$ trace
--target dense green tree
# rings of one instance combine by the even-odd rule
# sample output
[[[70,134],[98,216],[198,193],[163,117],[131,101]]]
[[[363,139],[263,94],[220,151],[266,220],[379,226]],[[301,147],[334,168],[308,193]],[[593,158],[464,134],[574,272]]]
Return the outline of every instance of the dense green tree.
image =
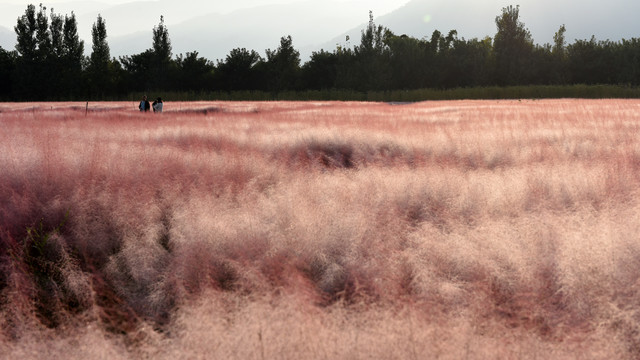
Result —
[[[389,87],[392,75],[389,70],[390,54],[389,48],[386,40],[394,35],[389,30],[380,25],[376,26],[372,12],[369,12],[369,24],[366,29],[362,31],[360,44],[355,49],[355,54],[358,72],[358,80],[354,87],[359,90],[381,90]]]
[[[554,35],[554,44],[552,50],[554,56],[561,58],[565,56],[565,51],[566,47],[565,40],[565,35],[566,29],[565,25],[562,25],[559,29]]]
[[[37,27],[35,5],[28,5],[23,15],[17,19],[17,24],[14,28],[17,35],[17,42],[15,47],[18,55],[16,62],[16,67],[12,77],[13,90],[17,98],[26,100],[35,98],[40,94],[35,94],[30,90],[36,85],[37,81],[36,67],[38,62],[37,55],[37,44],[35,36]]]
[[[159,24],[153,28],[153,42],[152,47],[154,55],[158,59],[163,62],[167,62],[171,60],[172,52],[172,47],[167,27],[164,24],[164,17],[161,15]]]
[[[13,92],[13,82],[12,75],[15,70],[16,56],[16,52],[11,52],[4,49],[0,46],[0,99],[5,101],[11,99]]]
[[[106,22],[99,13],[96,21],[92,27],[92,52],[90,56],[90,66],[101,68],[105,68],[111,59],[110,50],[107,39],[107,35]]]
[[[281,37],[279,47],[275,50],[266,49],[266,64],[267,88],[269,91],[276,92],[290,90],[295,90],[298,84],[298,80],[300,69],[300,53],[294,48],[291,36]]]
[[[526,84],[529,85],[542,85],[559,84],[561,74],[558,73],[557,63],[554,61],[553,46],[549,44],[543,45],[535,45],[531,53],[527,71],[527,78],[529,79]]]
[[[392,75],[392,82],[391,86],[396,89],[416,89],[422,87],[427,78],[427,56],[428,48],[425,41],[419,40],[406,35],[398,36],[393,35],[388,37],[387,42],[390,53],[390,64]]]
[[[462,87],[485,86],[490,83],[492,75],[492,52],[491,39],[487,37],[482,40],[474,39],[468,40],[460,39],[453,37],[451,44],[451,48],[445,52],[443,63],[447,65],[442,68],[445,75],[442,86],[447,88]]]
[[[301,85],[304,89],[321,90],[331,89],[336,87],[336,80],[338,73],[338,66],[339,58],[337,52],[329,52],[322,50],[318,52],[313,52],[309,61],[302,66],[301,73]]]
[[[113,94],[118,80],[118,75],[117,68],[120,64],[116,61],[111,59],[110,48],[107,39],[107,34],[106,23],[103,17],[99,14],[95,22],[92,27],[92,51],[88,60],[86,75],[88,79],[89,93],[92,98],[100,99]]]
[[[46,98],[49,94],[51,77],[49,71],[47,59],[51,57],[51,36],[48,25],[48,19],[46,13],[46,8],[41,4],[37,14],[34,5],[28,5],[24,15],[17,19],[17,24],[14,28],[17,35],[17,40],[16,49],[18,53],[18,57],[13,78],[14,90],[17,97],[25,100]]]
[[[75,14],[72,11],[71,15],[65,15],[64,19],[62,49],[63,47],[62,55],[57,58],[63,67],[60,73],[61,77],[61,93],[69,98],[77,97],[85,92],[85,87],[83,81],[83,68],[85,67],[84,48],[84,41],[80,40],[78,33],[77,22]]]
[[[47,8],[40,3],[40,7],[36,17],[36,32],[35,34],[37,47],[36,51],[36,55],[37,59],[43,61],[53,56],[52,47],[52,41],[51,32],[49,26],[49,20],[46,11]]]
[[[63,17],[52,10],[49,18],[45,7],[41,3],[37,14],[33,5],[28,5],[24,15],[19,18],[14,29],[17,35],[17,42],[16,47],[17,53],[16,66],[13,79],[13,92],[19,99],[59,99],[77,96],[83,93],[82,76],[83,56],[84,46],[78,35],[75,15]]]
[[[261,74],[258,73],[259,65],[264,61],[256,51],[243,48],[237,48],[230,51],[224,61],[218,61],[214,74],[217,89],[225,90],[225,91],[248,90],[258,90],[261,86]]]
[[[340,47],[336,49],[335,54],[337,59],[335,85],[336,89],[356,89],[355,84],[357,84],[360,75],[355,55],[355,50],[353,49]]]
[[[425,39],[425,58],[423,62],[423,67],[425,74],[423,81],[421,81],[421,87],[432,88],[437,88],[441,87],[445,76],[442,70],[446,67],[444,56],[441,56],[448,50],[443,48],[445,43],[442,33],[436,29],[431,35],[430,39],[427,42]]]
[[[147,92],[152,90],[157,91],[170,90],[171,80],[174,76],[177,67],[175,63],[171,58],[172,52],[172,48],[167,27],[164,24],[164,17],[161,15],[159,24],[153,28],[152,47],[142,53],[129,56],[119,57],[126,73],[126,79],[124,82],[131,90],[138,91]]]
[[[64,56],[64,49],[63,42],[64,34],[63,36],[65,22],[63,18],[60,14],[55,14],[52,8],[51,10],[50,18],[51,20],[50,26],[51,40],[51,44],[52,56],[60,58]]]
[[[129,91],[144,92],[148,92],[151,88],[152,83],[151,80],[151,70],[154,59],[154,55],[153,50],[149,49],[141,53],[129,56],[124,56],[119,58],[120,62],[122,65],[126,75],[123,81],[124,85]]]
[[[150,84],[151,88],[161,90],[167,90],[169,86],[169,80],[173,75],[174,65],[172,61],[172,47],[168,30],[164,22],[164,17],[161,15],[159,24],[153,28],[153,40],[151,52],[152,53],[150,67]]]
[[[529,31],[519,19],[519,6],[509,6],[502,9],[502,14],[496,17],[495,21],[497,28],[497,32],[494,38],[493,50],[495,54],[496,68],[496,79],[500,85],[505,85],[526,84],[529,80],[527,72],[529,68],[531,55],[533,50],[533,41]]]
[[[17,19],[17,24],[14,28],[17,35],[16,51],[18,52],[19,57],[24,60],[34,61],[36,57],[37,44],[35,36],[37,26],[36,21],[35,5],[28,5],[24,15]]]
[[[634,85],[640,85],[640,39],[636,38],[628,40],[623,39],[619,48],[620,57],[622,64],[624,70],[620,73],[623,78],[619,79],[619,83]]]
[[[550,82],[553,84],[564,84],[567,80],[567,62],[566,43],[565,36],[566,28],[563,24],[554,35],[554,43],[551,51],[552,57],[551,61],[553,63],[551,67]]]
[[[215,67],[212,62],[203,57],[198,57],[198,51],[187,52],[185,56],[180,55],[176,57],[176,63],[179,70],[177,73],[178,77],[175,82],[174,88],[183,91],[203,91],[213,88],[214,82],[214,71]]]
[[[568,57],[568,66],[572,79],[572,83],[595,84],[613,84],[618,83],[618,77],[622,70],[619,65],[623,59],[617,56],[619,44],[609,41],[597,41],[593,36],[589,41],[583,40],[578,40],[573,44],[567,47]]]
[[[380,55],[387,49],[387,45],[385,41],[385,37],[387,29],[380,25],[376,26],[373,14],[370,10],[369,15],[369,22],[367,28],[361,32],[361,42],[356,48],[356,55]]]
[[[59,14],[54,13],[54,9],[51,9],[50,16],[49,34],[50,38],[50,48],[48,54],[43,54],[41,60],[48,71],[42,79],[42,87],[46,88],[47,98],[54,96],[59,97],[65,90],[67,67],[63,59],[65,56],[64,43],[64,18]]]
[[[82,65],[84,50],[84,41],[80,40],[77,27],[77,21],[74,13],[72,12],[70,16],[65,15],[63,35],[63,55],[67,60],[69,64],[75,68],[80,69]]]
[[[92,54],[86,60],[83,55],[84,43],[79,39],[75,15],[59,15],[43,6],[28,5],[14,28],[17,36],[15,51],[9,52],[0,48],[0,99],[36,100],[121,97],[132,92],[169,90],[186,91],[220,90],[224,91],[263,90],[274,92],[311,89],[343,89],[359,91],[430,88],[446,88],[497,85],[562,84],[611,84],[640,85],[640,39],[615,41],[579,40],[567,45],[565,37],[566,29],[563,24],[554,36],[552,44],[534,45],[531,35],[520,20],[519,7],[508,6],[495,18],[497,32],[493,40],[489,38],[467,40],[459,38],[455,29],[445,35],[436,29],[429,38],[418,39],[406,35],[396,36],[392,31],[374,23],[373,13],[369,12],[369,24],[362,30],[360,44],[351,48],[339,46],[332,52],[323,50],[312,53],[310,60],[301,66],[300,55],[293,45],[292,36],[282,37],[278,49],[267,51],[264,59],[253,50],[235,49],[215,65],[194,51],[172,58],[172,46],[163,16],[153,29],[152,47],[142,53],[111,60],[104,19],[99,15],[92,29]]]
[[[457,30],[450,30],[446,37],[441,35],[438,38],[437,52],[435,64],[438,75],[437,87],[442,88],[450,88],[455,86],[453,85],[457,80],[459,70],[458,67],[457,59],[453,53],[455,44],[459,42],[457,35]]]

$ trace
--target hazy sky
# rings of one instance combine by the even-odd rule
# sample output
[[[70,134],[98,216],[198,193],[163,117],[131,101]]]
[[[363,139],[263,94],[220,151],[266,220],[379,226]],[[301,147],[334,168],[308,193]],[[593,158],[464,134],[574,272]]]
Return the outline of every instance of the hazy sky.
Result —
[[[78,19],[78,29],[80,36],[86,44],[90,44],[91,38],[90,31],[97,14],[101,13],[106,21],[109,39],[114,55],[120,55],[120,50],[128,53],[142,51],[149,45],[147,41],[138,48],[121,49],[120,38],[144,31],[146,38],[153,27],[158,24],[159,14],[163,14],[171,36],[178,34],[179,29],[176,25],[187,26],[191,18],[211,14],[228,14],[238,10],[268,5],[296,5],[304,7],[308,6],[310,10],[304,14],[295,14],[296,21],[325,22],[325,27],[317,27],[314,31],[292,34],[296,39],[296,45],[303,46],[328,41],[339,34],[367,21],[369,9],[377,16],[389,13],[410,0],[249,0],[130,0],[92,0],[88,1],[68,0],[0,0],[0,47],[13,48],[15,41],[13,29],[19,16],[23,15],[27,5],[33,4],[37,7],[40,2],[49,9],[53,8],[56,13],[67,14],[73,11]],[[285,35],[295,26],[280,18],[274,19],[266,33],[277,29],[277,35],[270,35],[273,39],[272,43],[256,45],[249,43],[238,43],[238,46],[256,46],[256,50],[261,51],[268,47],[275,47],[280,36]],[[184,51],[179,45],[187,43],[176,38],[173,45],[177,52]],[[189,44],[185,47],[192,48],[196,45]],[[326,29],[332,24],[332,31]]]
[[[38,0],[34,1],[18,0],[0,0],[0,26],[13,30],[18,17],[24,13],[24,9],[30,4],[37,5],[41,3],[49,9],[53,8],[55,12],[64,14],[74,11],[77,16],[91,12],[104,13],[115,6],[136,3],[157,3],[159,8],[163,9],[165,21],[168,25],[179,23],[189,18],[210,13],[226,14],[238,10],[273,4],[331,4],[332,11],[354,17],[354,23],[366,22],[368,10],[373,11],[376,16],[383,15],[396,9],[410,0],[403,0],[277,0],[177,0],[92,0],[88,1],[68,0]],[[134,23],[119,24],[116,20],[107,18],[108,32],[110,36],[116,36],[141,29],[148,29],[150,24],[157,24],[158,20],[153,11],[146,11],[147,16],[138,16],[139,21]],[[311,12],[304,15],[312,19],[326,15]],[[81,34],[89,32],[83,29],[83,24],[79,24],[79,30]],[[146,5],[147,9],[154,7]]]
[[[216,0],[212,1],[202,0],[191,0],[190,3],[196,3],[207,4],[207,8],[215,8],[222,13],[232,11],[237,9],[260,5],[273,4],[282,4],[308,2],[308,0],[222,0]],[[359,0],[334,0],[334,2],[349,4],[361,4],[366,7],[368,7],[376,13],[382,14],[394,10],[409,0],[371,0],[367,1]],[[41,2],[48,7],[72,2],[75,0],[50,0],[46,1],[0,0],[0,4],[22,4],[25,8],[29,4],[37,5]],[[95,2],[110,5],[115,5],[133,2],[136,0],[97,0],[88,2]],[[318,3],[324,3],[324,0],[314,0]]]
[[[636,20],[640,10],[640,0],[412,0],[398,0],[147,0],[39,0],[35,1],[15,0],[0,0],[0,46],[6,49],[14,49],[16,19],[23,14],[27,5],[40,3],[63,15],[73,11],[78,19],[78,30],[88,52],[91,47],[91,28],[99,12],[106,21],[109,41],[113,56],[130,55],[144,51],[151,46],[151,31],[163,14],[171,37],[175,54],[196,50],[210,59],[222,58],[234,47],[246,47],[262,53],[267,48],[275,49],[281,36],[292,35],[295,47],[304,55],[321,48],[332,50],[348,31],[352,40],[350,45],[356,45],[361,30],[367,23],[369,10],[373,11],[377,23],[388,27],[397,34],[406,34],[419,38],[429,36],[436,29],[446,33],[452,29],[458,30],[459,36],[468,39],[495,35],[495,18],[503,7],[520,4],[521,19],[530,30],[536,43],[541,44],[552,42],[554,32],[564,23],[567,28],[567,42],[571,43],[576,39],[587,39],[594,35],[598,40],[640,38],[640,22]],[[394,11],[401,7],[406,11]]]

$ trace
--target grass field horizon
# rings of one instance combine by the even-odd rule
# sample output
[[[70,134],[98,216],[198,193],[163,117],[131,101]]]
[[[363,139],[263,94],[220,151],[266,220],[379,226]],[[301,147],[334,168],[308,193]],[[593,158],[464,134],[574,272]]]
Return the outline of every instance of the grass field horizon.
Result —
[[[166,102],[164,114],[139,113],[134,102],[68,103],[0,103],[0,263],[0,352],[9,358],[135,358],[324,359],[328,358],[443,359],[632,359],[640,357],[640,117],[640,100],[596,100],[556,99],[552,100],[480,100],[434,101],[399,105],[358,102]]]

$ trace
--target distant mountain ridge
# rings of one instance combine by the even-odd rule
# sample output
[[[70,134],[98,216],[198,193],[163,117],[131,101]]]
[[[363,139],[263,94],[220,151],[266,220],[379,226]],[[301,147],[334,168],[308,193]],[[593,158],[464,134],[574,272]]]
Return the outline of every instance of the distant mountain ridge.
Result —
[[[222,59],[234,48],[242,47],[255,50],[263,55],[266,48],[274,49],[278,46],[280,37],[291,35],[296,48],[304,53],[307,48],[306,55],[310,54],[312,49],[326,41],[326,39],[341,33],[344,29],[354,23],[350,14],[338,12],[324,5],[310,2],[285,5],[267,5],[235,11],[228,14],[209,13],[200,15],[178,24],[168,25],[174,53],[183,53],[196,50],[203,56],[211,60]],[[151,46],[151,30],[125,36],[112,38],[110,45],[113,52],[128,54],[138,53]],[[318,20],[311,20],[307,17],[299,15],[309,13],[322,17]],[[366,19],[368,14],[364,13],[361,18]]]
[[[11,29],[5,28],[4,26],[0,26],[0,45],[4,50],[11,51],[15,49],[16,36],[14,31]]]
[[[346,3],[331,1],[320,3],[309,1],[271,5],[259,5],[262,1],[246,0],[239,1],[247,6],[237,10],[209,11],[211,5],[203,6],[200,0],[183,0],[179,3],[168,0],[142,0],[111,6],[96,2],[88,6],[82,2],[72,2],[54,5],[55,13],[70,14],[73,10],[78,20],[79,35],[85,42],[86,53],[91,51],[91,27],[100,13],[106,23],[111,54],[115,57],[139,53],[151,47],[153,27],[158,24],[160,16],[163,15],[171,38],[174,54],[196,51],[210,60],[223,59],[233,48],[244,47],[255,50],[264,55],[264,49],[277,47],[280,37],[288,35],[293,37],[295,47],[309,54],[316,46],[367,19],[368,5],[365,1]],[[11,4],[0,4],[0,26],[7,27],[11,33],[18,17],[23,14],[26,6]],[[15,46],[15,33],[11,39],[0,38],[0,47],[13,50]]]
[[[579,7],[555,0],[521,1],[512,3],[524,3],[520,8],[520,18],[531,32],[535,43],[539,44],[552,43],[554,34],[564,23],[567,29],[566,36],[567,43],[572,43],[577,39],[590,39],[593,34],[598,40],[612,40],[617,41],[634,37],[640,38],[640,23],[636,19],[640,9],[640,2],[630,3],[625,0],[611,0],[604,2],[597,0],[583,0]],[[468,39],[475,38],[493,37],[496,32],[495,18],[508,3],[503,0],[487,0],[472,2],[457,0],[412,0],[391,13],[376,18],[375,23],[387,27],[397,35],[405,34],[417,38],[430,38],[435,29],[445,34],[452,30],[456,30],[459,37]],[[359,44],[361,31],[367,25],[364,23],[345,32],[322,45],[326,49],[335,48],[336,43],[346,45],[345,36],[349,36],[351,46]]]

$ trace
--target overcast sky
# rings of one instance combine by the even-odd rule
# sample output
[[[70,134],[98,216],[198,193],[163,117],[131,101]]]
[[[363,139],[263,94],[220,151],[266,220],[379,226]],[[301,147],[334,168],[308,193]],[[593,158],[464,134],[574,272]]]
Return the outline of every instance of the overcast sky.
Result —
[[[330,40],[342,33],[367,21],[369,9],[378,17],[405,5],[409,0],[243,0],[94,0],[87,1],[69,0],[0,0],[0,46],[12,50],[15,44],[15,35],[13,29],[19,16],[23,15],[27,5],[33,4],[37,7],[40,2],[49,9],[53,8],[56,13],[68,14],[72,11],[77,15],[79,36],[86,42],[85,50],[90,51],[91,27],[98,13],[102,14],[107,23],[108,40],[115,56],[143,51],[151,44],[147,39],[137,47],[133,47],[128,43],[134,34],[143,32],[145,37],[150,39],[151,30],[159,21],[159,14],[164,16],[176,53],[196,49],[202,54],[214,58],[221,57],[228,49],[233,40],[229,40],[223,45],[200,45],[189,43],[185,37],[179,39],[180,26],[188,28],[191,18],[214,14],[226,15],[240,10],[271,5],[297,5],[297,9],[308,7],[310,11],[294,15],[295,21],[301,22],[306,21],[311,28],[314,22],[324,22],[323,27],[317,27],[312,31],[297,30],[302,26],[287,22],[280,18],[273,20],[263,34],[255,34],[257,38],[261,35],[273,38],[268,42],[259,42],[238,41],[237,47],[253,47],[260,52],[267,48],[274,48],[277,44],[280,36],[293,32],[294,46],[311,48]],[[238,34],[238,28],[234,27],[228,37]],[[213,47],[217,49],[225,48],[215,54],[211,52]],[[246,24],[248,29],[252,24]]]
[[[228,12],[239,9],[253,6],[271,4],[277,4],[298,3],[307,2],[307,0],[214,0],[190,0],[189,3],[200,3],[202,7],[212,8],[222,13]],[[398,8],[409,0],[371,0],[367,1],[359,0],[334,0],[334,2],[349,4],[360,4],[366,8],[369,8],[377,14],[381,15]],[[75,0],[23,1],[25,0],[0,0],[0,4],[22,4],[25,8],[29,4],[37,5],[41,2],[46,6],[51,7],[57,5],[73,2]],[[96,0],[92,1],[110,5],[115,5],[133,2],[136,0]],[[317,3],[324,3],[324,0],[316,0]],[[180,1],[175,2],[180,4]]]

